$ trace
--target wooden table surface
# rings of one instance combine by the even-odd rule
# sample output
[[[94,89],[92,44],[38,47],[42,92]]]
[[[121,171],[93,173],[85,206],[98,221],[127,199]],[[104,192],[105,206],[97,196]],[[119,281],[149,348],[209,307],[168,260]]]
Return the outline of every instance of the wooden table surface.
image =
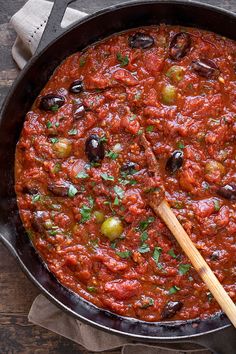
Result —
[[[44,329],[28,322],[27,315],[32,302],[39,292],[33,284],[26,278],[13,258],[4,247],[0,243],[0,354],[7,354],[20,353],[25,354],[34,353],[41,354],[56,353],[60,354],[89,353],[88,351],[70,341]],[[11,48],[16,36],[15,32],[9,23],[10,17],[25,4],[27,0],[0,0],[0,102],[0,108],[7,94],[10,87],[19,73],[19,71],[11,56]],[[92,13],[109,5],[124,2],[119,0],[80,0],[75,3],[75,7],[85,12]],[[209,0],[204,2],[224,8],[236,12],[236,0]],[[118,354],[120,351],[113,351],[112,354]]]

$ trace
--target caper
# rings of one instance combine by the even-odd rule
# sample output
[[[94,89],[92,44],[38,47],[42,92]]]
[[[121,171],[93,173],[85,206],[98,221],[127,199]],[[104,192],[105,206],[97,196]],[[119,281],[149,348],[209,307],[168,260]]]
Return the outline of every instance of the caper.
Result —
[[[42,96],[40,101],[39,108],[46,111],[57,111],[60,107],[64,105],[65,101],[65,99],[62,95],[54,94],[48,94],[44,96]]]
[[[161,93],[162,95],[162,102],[167,105],[171,105],[175,103],[177,94],[176,88],[172,85],[171,85],[167,84],[169,85],[164,86]]]
[[[142,33],[138,32],[131,36],[130,36],[128,41],[131,48],[137,48],[146,49],[152,47],[154,43],[154,40],[152,36]]]
[[[59,138],[57,142],[53,144],[53,149],[58,158],[65,158],[69,156],[71,152],[72,148],[72,145],[70,140],[65,138]]]
[[[215,79],[219,77],[220,71],[216,64],[212,60],[208,59],[200,59],[192,62],[192,70],[197,74],[202,77],[209,79]]]
[[[91,162],[97,162],[101,161],[104,157],[105,155],[105,151],[103,143],[99,137],[97,135],[93,134],[87,138],[87,139],[85,143],[85,152],[88,158]]]
[[[189,34],[185,32],[180,32],[176,34],[175,34],[171,40],[169,48],[169,54],[170,58],[174,60],[178,60],[182,58],[186,55],[190,48],[191,44],[191,38]]]
[[[111,241],[115,240],[117,238],[122,234],[123,230],[123,228],[121,220],[117,217],[108,217],[103,223],[101,227],[101,233],[105,236]]]
[[[94,211],[94,212],[93,214],[95,218],[97,223],[103,223],[103,222],[105,218],[104,213],[100,211]]]
[[[83,91],[83,84],[82,80],[75,80],[70,86],[69,91],[72,93],[77,94]]]
[[[175,172],[182,166],[183,162],[183,152],[179,150],[175,150],[177,151],[174,151],[167,161],[165,168],[168,172],[173,173]]]
[[[183,79],[184,75],[184,68],[180,66],[176,65],[172,66],[171,66],[166,73],[166,76],[172,81],[170,82],[176,83],[180,82]]]

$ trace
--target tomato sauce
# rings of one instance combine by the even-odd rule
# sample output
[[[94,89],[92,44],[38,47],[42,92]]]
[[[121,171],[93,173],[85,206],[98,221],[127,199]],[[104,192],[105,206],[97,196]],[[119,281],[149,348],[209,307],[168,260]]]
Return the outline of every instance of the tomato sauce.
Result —
[[[235,261],[236,209],[235,137],[236,127],[236,48],[235,42],[212,33],[196,29],[161,25],[136,29],[112,36],[86,49],[67,58],[56,70],[28,112],[16,151],[15,185],[20,213],[23,223],[35,247],[51,271],[62,284],[97,306],[121,315],[148,321],[173,320],[182,320],[207,317],[219,311],[219,307],[162,221],[155,215],[148,202],[151,194],[164,186],[166,199],[187,232],[233,300],[236,301],[236,265]],[[158,174],[152,173],[147,152],[139,140],[144,135],[151,145],[158,164]]]

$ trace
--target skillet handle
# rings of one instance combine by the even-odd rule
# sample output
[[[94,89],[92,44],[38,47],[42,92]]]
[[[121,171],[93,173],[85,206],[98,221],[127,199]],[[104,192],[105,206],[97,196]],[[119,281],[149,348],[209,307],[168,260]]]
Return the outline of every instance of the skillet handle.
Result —
[[[76,0],[54,0],[54,3],[46,25],[43,34],[36,51],[35,54],[37,54],[43,50],[48,44],[58,36],[63,33],[64,30],[61,26],[61,22],[63,18],[65,12],[69,4],[75,1]]]
[[[206,348],[212,351],[213,354],[232,354],[236,353],[236,330],[232,325],[222,330],[217,331],[197,338],[196,339],[191,341],[193,343],[201,345]]]

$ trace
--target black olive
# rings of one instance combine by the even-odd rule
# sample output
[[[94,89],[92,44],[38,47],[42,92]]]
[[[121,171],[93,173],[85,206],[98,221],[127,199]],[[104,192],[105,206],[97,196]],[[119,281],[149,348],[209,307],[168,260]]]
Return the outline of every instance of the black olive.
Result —
[[[65,101],[65,99],[63,96],[56,94],[48,94],[44,96],[43,96],[40,101],[39,108],[46,111],[55,111],[59,108],[64,105]]]
[[[77,99],[74,104],[73,111],[73,116],[74,120],[77,120],[83,118],[85,114],[85,108],[81,100]]]
[[[217,190],[217,194],[222,197],[229,200],[236,200],[236,184],[228,184],[226,185],[218,188],[220,189]]]
[[[75,80],[70,86],[69,90],[72,94],[73,93],[77,94],[83,91],[83,84],[82,80]]]
[[[190,49],[191,43],[191,38],[189,34],[185,32],[180,32],[176,34],[175,34],[171,40],[169,47],[169,54],[170,58],[174,60],[178,60],[184,57]]]
[[[129,174],[132,174],[134,171],[137,165],[136,164],[136,163],[130,161],[126,163],[121,166],[121,172],[125,172]]]
[[[179,301],[174,301],[176,302],[170,301],[164,306],[164,307],[161,314],[162,319],[168,319],[172,317],[176,314],[176,312],[180,311],[183,306],[183,303]]]
[[[48,184],[48,190],[52,192],[53,194],[57,196],[64,197],[68,195],[68,192],[70,185],[71,184],[65,181],[61,181],[63,182],[52,182]]]
[[[33,186],[26,185],[22,187],[22,193],[25,194],[33,195],[38,193],[38,189],[37,188]]]
[[[33,213],[33,217],[31,221],[31,225],[33,229],[37,232],[43,233],[45,230],[43,222],[44,222],[45,218],[47,215],[47,213],[43,211],[37,211]]]
[[[97,135],[93,134],[87,138],[87,139],[85,143],[85,152],[90,162],[97,162],[101,161],[104,157],[105,155],[105,151],[103,143]]]
[[[137,32],[137,33],[129,37],[128,41],[131,48],[137,48],[146,49],[152,47],[154,43],[154,38],[149,35],[143,33]]]
[[[216,64],[211,60],[209,59],[200,59],[192,62],[192,70],[197,74],[202,77],[210,79],[215,79],[219,77],[220,71]]]
[[[177,171],[182,165],[183,163],[183,152],[179,150],[175,150],[177,151],[174,151],[167,161],[165,168],[167,172],[173,173]]]

